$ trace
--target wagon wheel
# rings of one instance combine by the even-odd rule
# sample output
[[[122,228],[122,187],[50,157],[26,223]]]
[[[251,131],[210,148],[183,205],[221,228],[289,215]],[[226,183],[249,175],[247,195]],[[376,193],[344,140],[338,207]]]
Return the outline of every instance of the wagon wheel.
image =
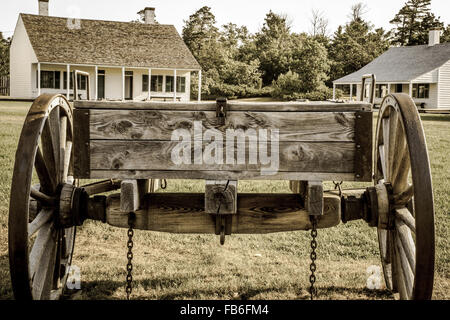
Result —
[[[9,251],[11,278],[15,299],[58,299],[62,294],[67,277],[67,271],[71,263],[75,237],[75,227],[69,228],[58,227],[58,216],[62,186],[75,184],[72,172],[72,110],[67,100],[61,95],[54,95],[43,94],[34,101],[27,115],[21,134],[16,155],[11,189],[9,219]]]
[[[387,227],[378,227],[378,235],[380,250],[386,285],[391,290],[399,293],[401,299],[431,299],[434,275],[435,246],[434,227],[434,210],[432,184],[427,148],[422,124],[414,102],[407,94],[394,94],[388,96],[383,100],[380,110],[377,127],[375,157],[375,184],[388,186],[389,196]]]

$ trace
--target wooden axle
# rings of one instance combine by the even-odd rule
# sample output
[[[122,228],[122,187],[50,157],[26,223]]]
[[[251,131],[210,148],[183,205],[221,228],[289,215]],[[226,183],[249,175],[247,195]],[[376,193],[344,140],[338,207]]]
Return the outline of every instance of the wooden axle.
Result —
[[[293,194],[237,194],[237,212],[231,218],[231,233],[240,234],[261,234],[302,230],[308,230],[312,228],[309,214],[305,208],[301,196]],[[173,233],[216,234],[216,216],[205,213],[205,195],[188,193],[152,193],[145,195],[141,206],[136,212],[135,229]],[[114,227],[128,228],[128,212],[121,211],[120,204],[120,194],[114,194],[102,199],[107,201],[100,201],[98,197],[90,199],[87,207],[86,218],[103,221]],[[323,215],[319,217],[318,228],[329,228],[340,224],[341,199],[336,195],[329,193],[324,193],[324,200]]]

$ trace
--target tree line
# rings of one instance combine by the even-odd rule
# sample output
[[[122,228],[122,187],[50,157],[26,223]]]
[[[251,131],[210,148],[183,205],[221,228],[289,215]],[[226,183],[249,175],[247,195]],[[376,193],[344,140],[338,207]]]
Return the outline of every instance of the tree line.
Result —
[[[364,18],[367,11],[367,6],[359,2],[351,7],[346,24],[338,27],[333,34],[329,34],[327,18],[322,11],[312,10],[309,33],[294,33],[288,16],[270,11],[266,15],[262,28],[254,34],[250,33],[246,26],[239,26],[231,22],[219,28],[211,8],[207,6],[200,8],[185,21],[182,32],[182,38],[203,69],[202,94],[203,99],[211,99],[221,96],[232,98],[267,96],[284,100],[300,99],[325,100],[332,97],[332,81],[358,70],[386,51],[390,46],[407,46],[427,44],[429,29],[443,29],[442,42],[450,42],[450,26],[445,27],[443,22],[431,12],[431,0],[408,0],[391,21],[393,28],[389,31],[376,27]],[[9,50],[11,39],[5,39],[0,31],[0,75],[9,75]],[[197,77],[192,77],[191,86],[191,95],[196,98],[198,88]]]
[[[270,11],[266,16],[262,28],[254,34],[250,33],[246,27],[230,23],[218,28],[215,17],[210,7],[204,6],[189,17],[184,23],[182,34],[183,39],[203,69],[202,95],[205,99],[223,96],[234,98],[265,96],[286,100],[299,99],[324,100],[332,97],[332,81],[358,70],[383,53],[392,46],[407,46],[427,44],[429,29],[443,29],[442,42],[450,42],[450,26],[445,27],[443,22],[431,12],[431,0],[408,0],[390,22],[394,28],[389,31],[376,27],[364,18],[367,8],[364,4],[358,3],[352,6],[346,24],[339,26],[331,36],[328,32],[328,21],[323,13],[313,9],[311,16],[311,28],[309,33],[294,33],[288,16]],[[192,94],[195,98],[198,85],[193,77]]]

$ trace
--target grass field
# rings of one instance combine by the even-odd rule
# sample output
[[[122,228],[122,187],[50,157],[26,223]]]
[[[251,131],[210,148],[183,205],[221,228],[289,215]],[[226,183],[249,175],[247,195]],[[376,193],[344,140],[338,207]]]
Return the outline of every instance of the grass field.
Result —
[[[309,232],[300,232],[266,235],[233,235],[227,238],[224,246],[220,246],[218,237],[213,235],[176,235],[137,231],[134,240],[134,284],[132,299],[308,299],[309,273]],[[365,288],[367,278],[366,269],[372,265],[380,266],[376,231],[362,222],[352,222],[319,232],[317,287],[320,299],[394,299],[387,290],[369,290]],[[81,269],[82,289],[68,298],[74,299],[125,299],[126,234],[126,229],[117,229],[95,222],[88,222],[78,229],[73,263]],[[436,209],[437,254],[434,299],[450,299],[450,152],[450,115],[423,115],[432,168]],[[10,281],[7,242],[7,232],[9,197],[12,172],[17,143],[24,119],[30,103],[18,102],[0,102],[0,299],[12,299],[12,291]],[[239,185],[239,192],[289,192],[288,182],[251,182],[242,181]],[[204,188],[202,182],[170,180],[166,192],[202,192]],[[352,187],[356,184],[344,183],[344,187]]]

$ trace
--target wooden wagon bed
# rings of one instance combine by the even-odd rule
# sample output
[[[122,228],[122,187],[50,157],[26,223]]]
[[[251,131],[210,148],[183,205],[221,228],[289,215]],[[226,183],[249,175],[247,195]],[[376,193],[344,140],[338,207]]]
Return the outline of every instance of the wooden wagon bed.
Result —
[[[287,103],[283,102],[265,103],[228,102],[225,122],[221,125],[216,116],[217,104],[212,102],[195,103],[121,102],[75,101],[74,106],[74,166],[76,178],[159,179],[157,178],[251,180],[255,179],[286,180],[319,180],[372,181],[372,112],[371,105],[367,103],[338,103],[328,102],[306,103]],[[243,130],[254,129],[279,130],[279,170],[271,175],[261,175],[262,164],[207,164],[194,161],[190,164],[174,165],[170,158],[171,152],[178,142],[171,139],[172,132],[176,129],[185,129],[192,133],[193,144],[200,143],[205,149],[205,143],[199,135],[194,132],[194,122],[201,123],[202,132],[208,129],[217,129],[225,135],[227,129]],[[245,145],[246,153],[256,152]]]

